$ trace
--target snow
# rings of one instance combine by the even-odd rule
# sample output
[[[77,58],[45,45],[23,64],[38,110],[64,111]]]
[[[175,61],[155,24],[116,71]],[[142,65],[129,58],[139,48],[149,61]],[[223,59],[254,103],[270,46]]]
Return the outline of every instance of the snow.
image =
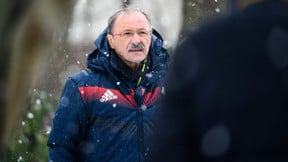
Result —
[[[34,114],[30,112],[27,113],[27,118],[32,119],[34,118]]]

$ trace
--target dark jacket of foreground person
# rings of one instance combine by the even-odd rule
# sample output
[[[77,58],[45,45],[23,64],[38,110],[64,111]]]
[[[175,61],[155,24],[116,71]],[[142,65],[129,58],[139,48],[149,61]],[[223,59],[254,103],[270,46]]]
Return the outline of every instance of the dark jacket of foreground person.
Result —
[[[211,24],[207,24],[191,34],[182,44],[177,47],[168,78],[168,87],[161,106],[161,117],[159,117],[159,137],[155,139],[156,146],[152,161],[179,162],[187,161],[196,162],[271,162],[288,161],[288,30],[288,3],[273,1],[251,5],[243,10]]]

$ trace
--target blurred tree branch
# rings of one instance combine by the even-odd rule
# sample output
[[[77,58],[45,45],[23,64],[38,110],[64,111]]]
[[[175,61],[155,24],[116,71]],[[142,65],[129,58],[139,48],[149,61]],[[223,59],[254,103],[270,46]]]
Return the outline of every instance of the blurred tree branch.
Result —
[[[1,154],[0,161],[4,158],[5,147],[13,129],[18,119],[26,106],[23,106],[27,100],[28,96],[28,91],[31,86],[43,59],[51,52],[53,35],[67,29],[70,21],[70,17],[72,12],[74,1],[43,0],[39,1],[34,0],[20,1],[12,0],[8,1],[0,0],[0,33],[2,40],[0,47],[0,64],[1,68],[0,75],[0,86],[2,93],[0,96],[0,121],[1,125],[0,134],[0,150]]]

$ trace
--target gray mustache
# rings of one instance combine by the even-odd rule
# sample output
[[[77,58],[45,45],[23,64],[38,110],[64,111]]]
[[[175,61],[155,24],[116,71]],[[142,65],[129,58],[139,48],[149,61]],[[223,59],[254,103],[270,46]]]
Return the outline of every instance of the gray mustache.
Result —
[[[128,50],[143,50],[144,49],[144,45],[142,44],[131,44],[128,46]]]

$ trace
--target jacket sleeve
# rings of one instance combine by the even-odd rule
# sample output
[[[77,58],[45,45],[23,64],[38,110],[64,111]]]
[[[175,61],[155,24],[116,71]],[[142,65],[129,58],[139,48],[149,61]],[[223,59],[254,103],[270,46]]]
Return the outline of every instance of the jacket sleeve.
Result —
[[[88,121],[87,113],[79,91],[73,79],[69,78],[66,83],[62,92],[60,100],[57,107],[53,121],[53,126],[47,142],[49,149],[49,161],[58,162],[71,162],[78,161],[79,153],[78,149],[86,129]]]

